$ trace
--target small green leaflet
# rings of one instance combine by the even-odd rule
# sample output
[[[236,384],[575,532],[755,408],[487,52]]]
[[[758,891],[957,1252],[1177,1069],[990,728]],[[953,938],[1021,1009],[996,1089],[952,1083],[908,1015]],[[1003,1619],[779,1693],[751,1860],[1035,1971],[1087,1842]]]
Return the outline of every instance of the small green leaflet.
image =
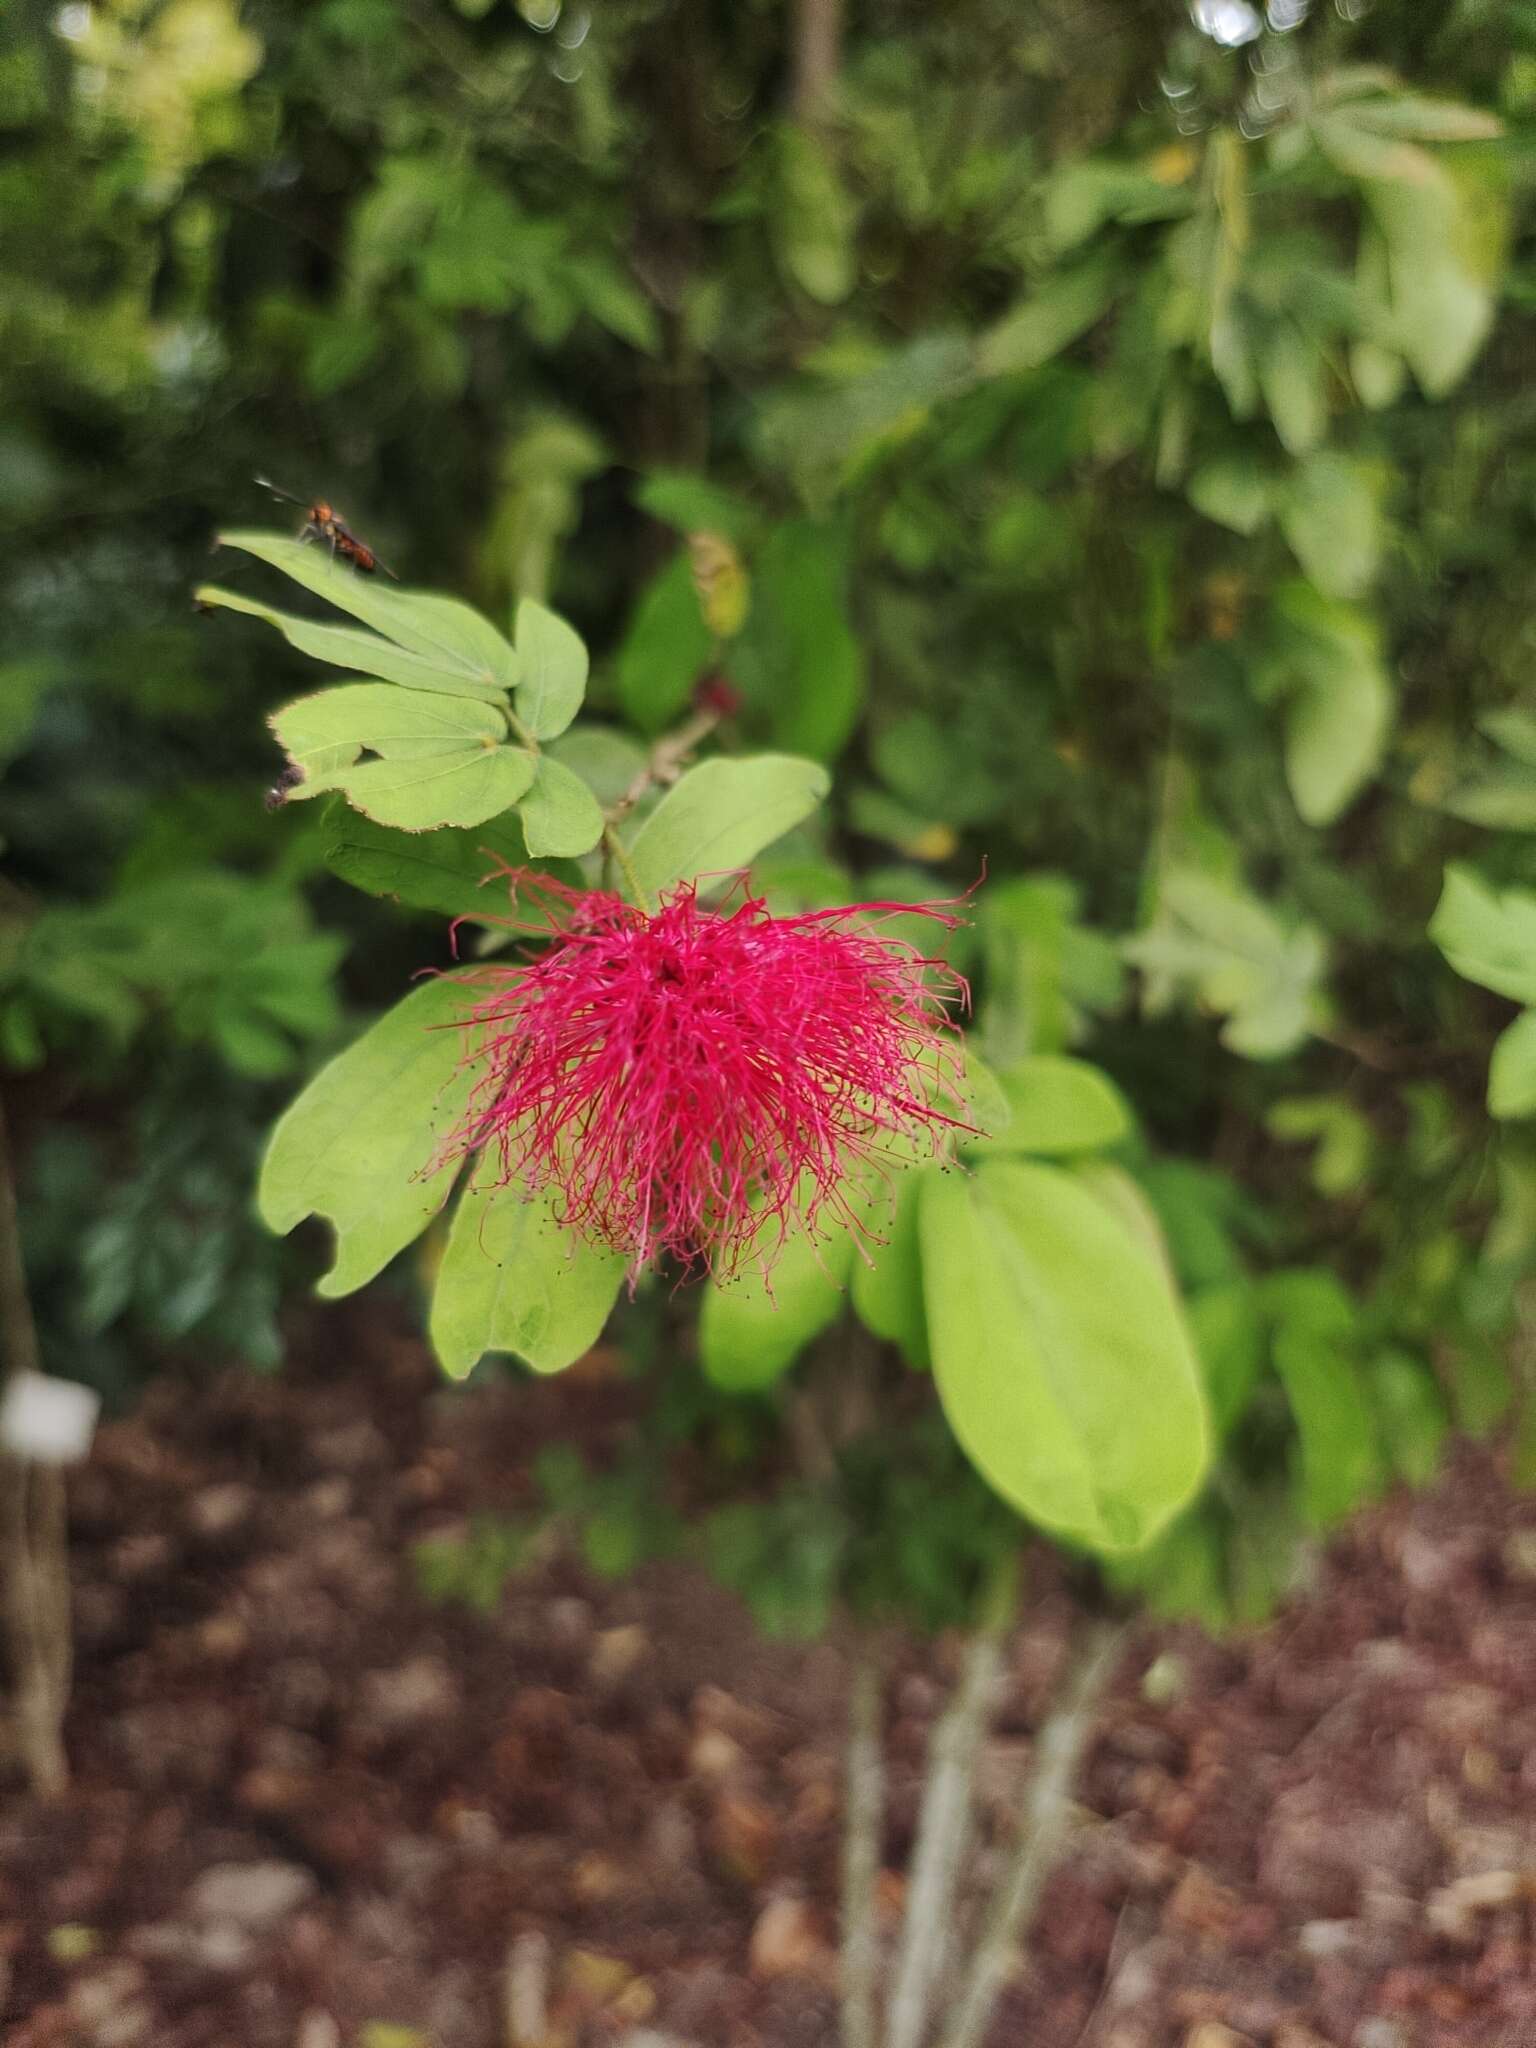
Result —
[[[1536,1004],[1536,894],[1519,888],[1498,892],[1467,866],[1454,864],[1446,869],[1443,893],[1429,926],[1429,935],[1459,975],[1522,1004]]]
[[[518,605],[516,617],[516,649],[520,672],[517,697],[517,715],[525,730],[540,740],[557,736],[569,726],[579,710],[585,694],[588,672],[588,655],[582,640],[565,621],[532,599],[524,598]]]
[[[444,668],[438,661],[421,655],[376,634],[352,628],[322,624],[286,613],[237,593],[205,585],[195,592],[196,603],[260,618],[276,628],[299,651],[342,668],[353,670],[419,691],[443,693],[501,705],[507,701],[503,686]]]
[[[279,1120],[268,1146],[258,1190],[258,1209],[270,1229],[284,1235],[312,1212],[331,1220],[337,1235],[337,1263],[318,1285],[321,1295],[335,1298],[359,1287],[424,1230],[447,1197],[456,1173],[449,1167],[427,1177],[425,1170],[464,1112],[471,1084],[459,1024],[473,1001],[460,980],[447,975],[422,984],[319,1072]]]
[[[556,856],[575,857],[587,852],[600,841],[604,825],[603,814],[590,788],[569,768],[543,754],[538,757],[532,783],[520,802],[520,816],[528,853],[535,857]]]
[[[460,697],[445,697],[378,684],[352,684],[328,690],[289,703],[268,721],[302,779],[290,795],[300,799],[334,788],[376,822],[412,832],[483,823],[518,801],[534,779],[534,756],[505,743],[506,721],[496,707]],[[360,762],[364,748],[380,758]]]
[[[470,1182],[458,1204],[435,1285],[430,1320],[430,1338],[443,1368],[454,1378],[464,1378],[486,1352],[511,1352],[541,1373],[557,1372],[575,1361],[596,1343],[619,1291],[626,1266],[622,1255],[586,1244],[554,1220],[550,1195],[530,1196],[518,1186]]]
[[[481,686],[468,694],[504,693],[518,681],[517,659],[511,646],[484,617],[460,601],[435,594],[393,589],[331,557],[325,548],[256,531],[221,534],[218,543],[253,555],[425,661],[443,678],[440,688],[449,689],[455,681]],[[229,603],[229,593],[213,592],[203,601]]]

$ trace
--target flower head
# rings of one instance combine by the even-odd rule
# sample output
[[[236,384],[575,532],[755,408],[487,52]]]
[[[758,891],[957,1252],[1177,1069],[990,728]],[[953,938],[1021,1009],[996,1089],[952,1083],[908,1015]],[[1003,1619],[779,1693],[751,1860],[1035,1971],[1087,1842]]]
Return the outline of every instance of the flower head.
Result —
[[[747,1258],[767,1264],[794,1227],[813,1233],[828,1218],[857,1228],[851,1179],[942,1145],[948,1131],[968,1128],[953,1110],[962,1070],[958,1039],[942,998],[966,999],[963,980],[878,924],[915,906],[880,902],[780,917],[749,893],[732,908],[707,908],[690,884],[676,886],[648,913],[609,893],[573,891],[547,877],[518,878],[542,896],[540,920],[526,928],[549,937],[548,947],[519,965],[482,968],[474,979],[486,989],[467,1019],[477,1076],[467,1113],[444,1152],[450,1158],[487,1150],[505,1180],[555,1195],[555,1213],[569,1229],[629,1256],[632,1275],[666,1252],[687,1268],[726,1277]],[[917,910],[952,928],[960,919],[930,905]]]

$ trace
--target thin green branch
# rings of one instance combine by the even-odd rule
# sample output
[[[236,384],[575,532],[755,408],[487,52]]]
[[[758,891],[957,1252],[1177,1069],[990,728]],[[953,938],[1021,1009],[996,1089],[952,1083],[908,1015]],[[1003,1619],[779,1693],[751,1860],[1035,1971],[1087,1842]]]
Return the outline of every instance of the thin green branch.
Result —
[[[639,908],[649,913],[652,907],[647,894],[641,883],[628,850],[612,823],[605,823],[603,831],[603,843],[606,853],[622,874],[626,890],[632,902]]]

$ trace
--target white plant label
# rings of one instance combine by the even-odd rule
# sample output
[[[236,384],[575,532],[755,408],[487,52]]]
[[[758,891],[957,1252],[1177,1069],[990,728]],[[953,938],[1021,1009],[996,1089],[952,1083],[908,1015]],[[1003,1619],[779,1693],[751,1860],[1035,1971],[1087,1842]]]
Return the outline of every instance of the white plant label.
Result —
[[[49,1464],[65,1464],[83,1459],[89,1451],[100,1409],[100,1397],[90,1388],[71,1382],[29,1371],[12,1375],[0,1396],[0,1447],[15,1456]]]

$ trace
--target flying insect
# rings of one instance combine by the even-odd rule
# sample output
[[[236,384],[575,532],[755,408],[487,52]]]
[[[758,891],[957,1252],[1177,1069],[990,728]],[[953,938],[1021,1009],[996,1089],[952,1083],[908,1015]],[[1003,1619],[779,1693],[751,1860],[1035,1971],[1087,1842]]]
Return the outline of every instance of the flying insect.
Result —
[[[256,477],[255,482],[278,498],[301,508],[306,515],[298,537],[303,541],[322,539],[328,542],[333,560],[338,556],[360,573],[371,575],[379,571],[393,580],[399,580],[393,570],[379,558],[374,550],[351,530],[331,503],[323,499],[306,500],[278,486],[265,477]]]

